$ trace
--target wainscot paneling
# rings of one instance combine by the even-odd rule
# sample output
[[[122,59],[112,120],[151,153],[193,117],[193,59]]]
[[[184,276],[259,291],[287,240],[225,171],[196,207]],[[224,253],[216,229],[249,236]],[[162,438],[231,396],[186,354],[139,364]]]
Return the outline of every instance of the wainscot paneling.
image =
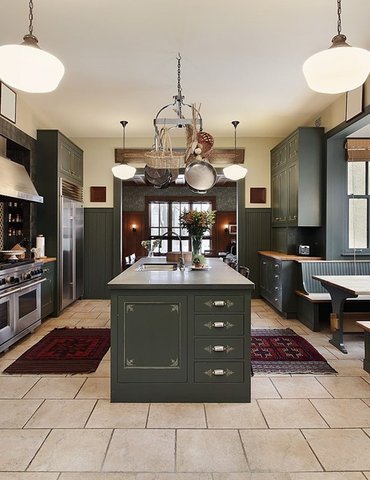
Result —
[[[271,208],[265,208],[263,209],[245,209],[245,246],[240,246],[240,250],[243,250],[246,260],[246,265],[250,270],[250,275],[249,279],[255,284],[255,289],[252,296],[255,298],[259,296],[260,273],[259,270],[259,260],[258,251],[265,250],[270,250],[271,244]]]
[[[108,289],[107,284],[113,277],[113,209],[109,208],[85,208],[84,253],[84,273],[85,291],[84,298],[95,299],[103,299],[110,298],[110,294]]]

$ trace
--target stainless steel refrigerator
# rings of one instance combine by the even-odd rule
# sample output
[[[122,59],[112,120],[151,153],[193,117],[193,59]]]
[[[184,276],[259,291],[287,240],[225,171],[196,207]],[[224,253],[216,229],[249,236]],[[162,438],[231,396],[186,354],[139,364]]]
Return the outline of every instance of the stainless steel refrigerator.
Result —
[[[59,257],[61,260],[60,270],[61,274],[60,285],[60,301],[61,309],[63,309],[77,299],[82,297],[83,293],[83,251],[84,213],[82,203],[62,195],[60,204],[61,208],[61,232],[60,253]]]

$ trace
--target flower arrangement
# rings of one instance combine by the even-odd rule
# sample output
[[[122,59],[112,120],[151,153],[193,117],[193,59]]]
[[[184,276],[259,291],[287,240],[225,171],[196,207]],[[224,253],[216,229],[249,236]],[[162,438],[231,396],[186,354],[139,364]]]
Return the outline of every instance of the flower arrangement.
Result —
[[[145,240],[141,241],[141,245],[148,251],[152,251],[155,248],[159,246],[161,242],[160,239],[157,239],[153,240]]]
[[[180,223],[181,227],[186,229],[191,236],[201,236],[207,231],[208,231],[215,222],[216,211],[199,211],[191,210],[189,211],[184,211],[180,216]]]

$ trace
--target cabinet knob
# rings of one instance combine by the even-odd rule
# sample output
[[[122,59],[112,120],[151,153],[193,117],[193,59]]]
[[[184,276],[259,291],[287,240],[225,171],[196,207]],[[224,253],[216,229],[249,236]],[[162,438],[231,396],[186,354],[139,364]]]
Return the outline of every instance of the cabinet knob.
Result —
[[[217,376],[224,376],[226,373],[224,369],[215,369],[213,370],[212,371],[212,375]]]

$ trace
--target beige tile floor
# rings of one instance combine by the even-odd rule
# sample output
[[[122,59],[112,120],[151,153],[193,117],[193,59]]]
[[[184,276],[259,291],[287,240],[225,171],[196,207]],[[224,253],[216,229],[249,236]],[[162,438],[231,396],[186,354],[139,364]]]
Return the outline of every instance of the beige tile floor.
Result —
[[[281,317],[261,300],[252,300],[252,328],[291,328],[311,342],[337,371],[338,375],[287,375],[255,376],[252,380],[252,402],[248,404],[110,404],[109,397],[110,353],[105,356],[96,372],[88,375],[0,375],[0,480],[366,480],[370,480],[370,376],[362,369],[363,339],[359,334],[346,335],[347,355],[342,354],[328,343],[330,332],[314,333],[295,320],[287,320]],[[34,332],[0,356],[0,372],[22,353],[56,326],[109,327],[109,301],[82,301],[75,303],[59,317],[48,319]]]

